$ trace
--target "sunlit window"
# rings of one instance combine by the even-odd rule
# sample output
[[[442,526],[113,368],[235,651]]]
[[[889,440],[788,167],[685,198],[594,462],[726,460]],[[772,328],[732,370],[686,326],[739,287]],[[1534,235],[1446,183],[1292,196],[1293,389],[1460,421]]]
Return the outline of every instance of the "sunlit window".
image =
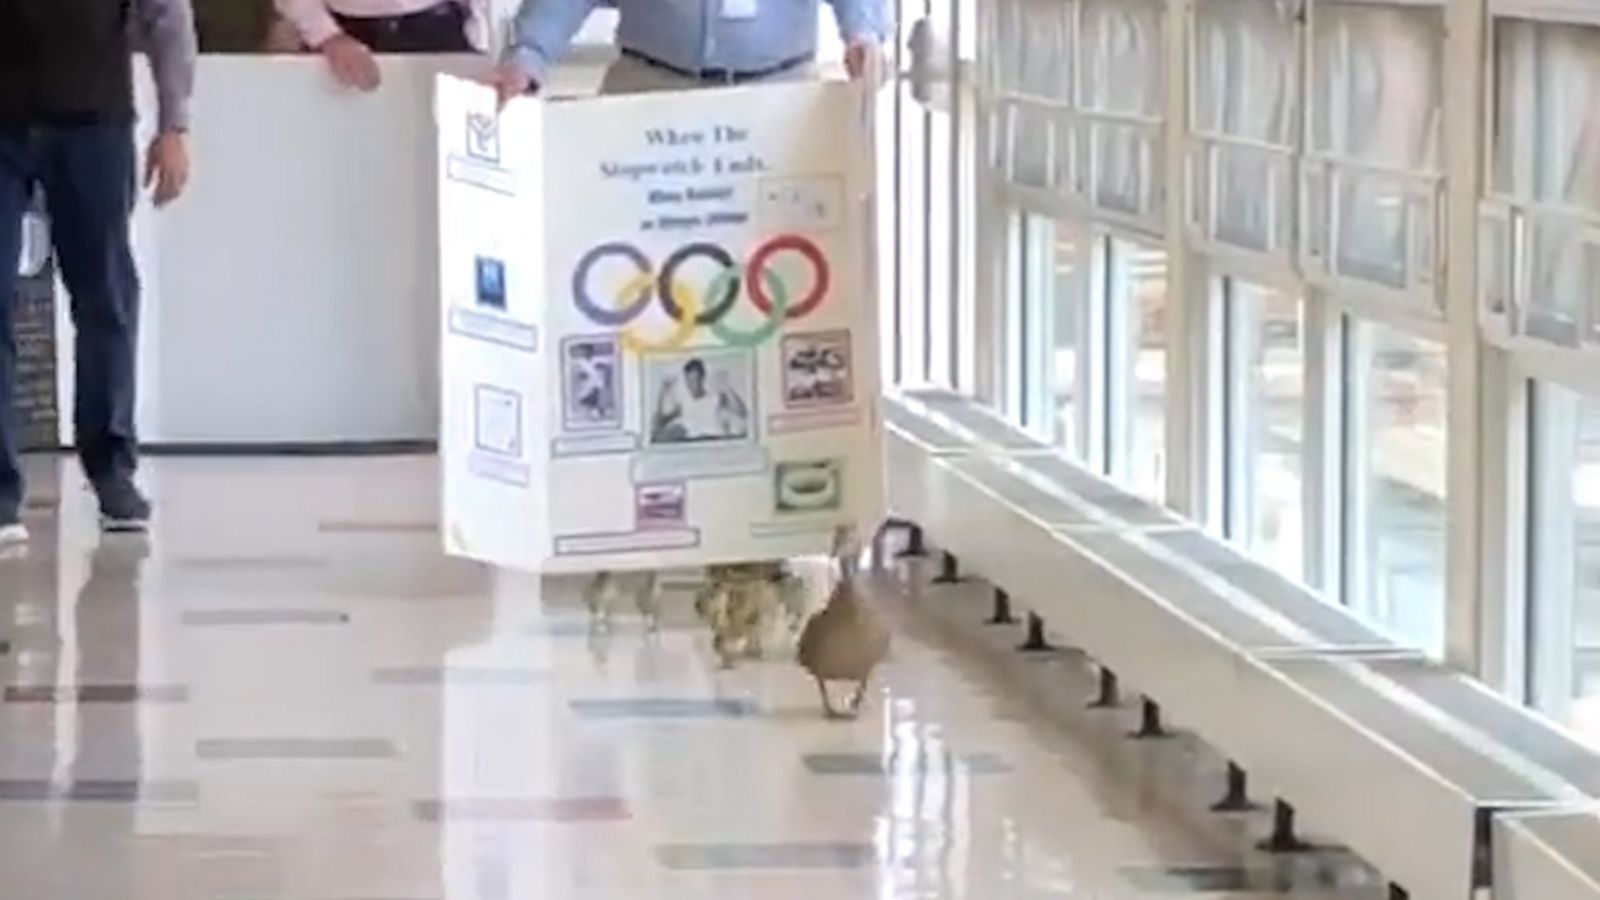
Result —
[[[1600,745],[1600,400],[1589,398],[1582,403],[1577,420],[1576,450],[1571,482],[1575,552],[1573,627],[1569,635],[1573,664],[1571,689],[1573,704],[1568,717],[1570,722],[1596,743]]]
[[[1306,398],[1302,305],[1297,297],[1242,280],[1229,279],[1226,295],[1230,350],[1227,365],[1230,419],[1226,425],[1230,464],[1228,521],[1230,536],[1258,558],[1292,579],[1304,579],[1304,481]]]
[[[1534,701],[1600,745],[1600,396],[1586,396],[1554,383],[1539,382],[1534,391],[1535,426],[1532,446],[1534,465],[1532,516],[1525,532],[1530,552],[1531,692]]]
[[[1167,361],[1169,341],[1167,326],[1167,258],[1164,250],[1124,240],[1113,240],[1110,255],[1110,313],[1120,354],[1113,382],[1116,387],[1112,413],[1120,422],[1121,445],[1114,452],[1112,472],[1131,490],[1153,499],[1164,499],[1167,461],[1166,442]]]
[[[1346,555],[1351,566],[1350,605],[1407,643],[1437,655],[1443,651],[1446,563],[1447,370],[1444,346],[1371,322],[1352,325],[1352,350],[1346,384],[1352,402],[1345,446],[1354,466],[1349,487],[1354,493]]]
[[[1399,290],[1431,286],[1436,252],[1437,179],[1442,108],[1443,20],[1441,8],[1327,1],[1316,5],[1312,30],[1311,148],[1318,162],[1308,170],[1307,196],[1310,231],[1306,237],[1309,255],[1333,274]]]

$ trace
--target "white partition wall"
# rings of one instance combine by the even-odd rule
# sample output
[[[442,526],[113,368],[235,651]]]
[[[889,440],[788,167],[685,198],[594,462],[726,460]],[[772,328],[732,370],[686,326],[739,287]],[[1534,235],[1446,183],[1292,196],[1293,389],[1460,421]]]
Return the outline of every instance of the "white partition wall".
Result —
[[[488,61],[474,58],[384,57],[382,88],[369,95],[336,88],[319,57],[206,56],[202,58],[194,107],[194,182],[182,201],[159,214],[143,206],[136,214],[136,249],[145,285],[140,424],[143,439],[152,444],[266,446],[433,441],[438,423],[436,302],[437,204],[434,182],[433,78],[440,70],[482,76]],[[600,70],[592,64],[562,70],[551,91],[562,94],[591,91]],[[145,122],[154,119],[149,90],[140,91]],[[70,373],[70,348],[63,347],[63,373]],[[63,397],[71,397],[70,374],[63,374]]]
[[[150,315],[145,332],[143,435],[155,443],[331,443],[428,439],[437,419],[434,312],[436,201],[430,187],[434,151],[429,112],[433,74],[447,62],[421,59],[384,60],[384,88],[365,97],[335,90],[319,59],[208,57],[200,73],[193,144],[197,173],[188,197],[162,214],[141,216],[140,260]]]

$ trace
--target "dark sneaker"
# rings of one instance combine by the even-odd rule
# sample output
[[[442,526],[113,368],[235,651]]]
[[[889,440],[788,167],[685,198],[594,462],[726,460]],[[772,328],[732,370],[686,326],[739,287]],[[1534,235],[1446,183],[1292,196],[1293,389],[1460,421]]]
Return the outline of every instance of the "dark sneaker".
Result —
[[[131,479],[121,478],[97,484],[95,488],[100,507],[102,528],[108,532],[143,532],[147,530],[152,511],[150,504],[140,492]]]

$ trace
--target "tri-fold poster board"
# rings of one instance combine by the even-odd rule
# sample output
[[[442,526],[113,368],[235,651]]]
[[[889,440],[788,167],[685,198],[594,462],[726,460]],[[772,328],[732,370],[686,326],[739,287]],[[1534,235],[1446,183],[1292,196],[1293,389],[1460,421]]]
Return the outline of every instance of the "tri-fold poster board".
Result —
[[[863,88],[838,81],[556,101],[518,100],[500,112],[486,87],[442,75],[438,88],[443,414],[441,438],[444,537],[447,552],[496,564],[551,573],[672,568],[826,553],[837,525],[876,523],[884,496],[872,191],[875,173],[871,100]]]

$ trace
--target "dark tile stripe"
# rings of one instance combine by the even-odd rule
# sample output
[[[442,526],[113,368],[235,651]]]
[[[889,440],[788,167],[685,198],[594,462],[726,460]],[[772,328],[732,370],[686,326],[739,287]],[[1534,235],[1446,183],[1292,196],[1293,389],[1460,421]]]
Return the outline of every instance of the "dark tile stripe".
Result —
[[[174,567],[180,570],[212,572],[251,572],[285,570],[305,570],[326,568],[328,564],[325,560],[314,557],[282,556],[260,556],[220,557],[190,557],[177,559]]]
[[[40,779],[36,780],[0,780],[0,802],[56,802],[61,801],[127,803],[149,802],[156,803],[193,803],[198,801],[198,786],[192,781],[85,780],[63,783]]]
[[[430,823],[455,822],[544,822],[573,824],[618,822],[630,820],[632,815],[625,801],[618,797],[540,799],[534,798],[461,798],[421,800],[412,805],[414,814],[419,820]]]
[[[449,685],[488,686],[522,686],[544,684],[550,681],[551,673],[546,670],[502,668],[391,667],[376,669],[373,673],[373,683],[385,686],[440,686]]]
[[[192,610],[182,613],[182,623],[187,626],[198,627],[234,627],[304,625],[337,625],[349,623],[349,614],[333,610],[301,609],[219,609],[215,610]]]
[[[920,775],[962,774],[971,775],[995,775],[1011,773],[1011,766],[997,755],[988,753],[958,754],[928,754],[899,758],[867,753],[818,753],[804,755],[804,764],[813,774],[826,775],[886,776],[891,774],[908,772]]]
[[[196,753],[202,760],[225,761],[301,760],[314,761],[320,760],[337,761],[390,759],[397,756],[397,748],[390,740],[375,738],[327,739],[312,738],[229,738],[199,740],[196,745]]]
[[[667,844],[657,848],[657,860],[666,868],[678,871],[731,870],[787,870],[858,869],[872,866],[877,858],[876,849],[869,844],[839,843],[709,844]]]
[[[1360,863],[1342,854],[1303,858],[1297,866],[1274,868],[1250,868],[1231,865],[1131,866],[1121,868],[1121,878],[1143,894],[1178,894],[1255,893],[1281,895],[1305,893],[1334,894],[1350,891],[1366,895],[1373,889],[1382,886],[1383,880]]]
[[[745,718],[759,716],[759,708],[753,701],[732,699],[700,700],[654,698],[621,700],[573,700],[570,705],[576,715],[583,718],[603,720],[640,719],[657,719],[661,720],[682,719]]]
[[[405,534],[434,535],[439,533],[439,527],[437,522],[370,521],[348,520],[331,520],[320,523],[319,530],[322,534],[371,535],[392,535]]]
[[[189,702],[189,688],[179,685],[89,685],[73,686],[27,685],[23,686],[8,686],[4,693],[4,702],[11,704],[113,704],[156,703],[175,704]]]

